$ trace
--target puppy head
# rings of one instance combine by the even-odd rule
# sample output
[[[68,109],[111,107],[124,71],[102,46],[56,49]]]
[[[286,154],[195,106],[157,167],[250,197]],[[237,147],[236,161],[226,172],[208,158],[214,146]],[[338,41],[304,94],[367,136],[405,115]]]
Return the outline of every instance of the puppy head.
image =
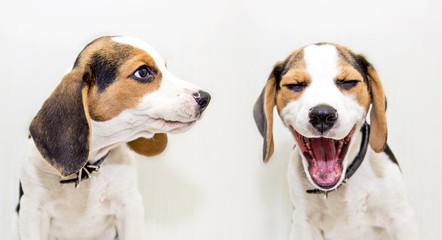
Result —
[[[260,131],[264,138],[264,162],[268,161],[273,151],[272,122],[273,107],[276,105],[279,114],[284,123],[293,133],[303,160],[303,164],[309,179],[316,187],[325,190],[334,188],[343,180],[348,163],[346,156],[353,134],[361,128],[371,104],[371,123],[370,144],[373,150],[377,152],[382,151],[386,143],[387,132],[385,114],[385,99],[382,86],[376,72],[370,63],[361,55],[356,54],[344,47],[334,44],[316,44],[304,47],[295,51],[283,61],[276,64],[262,93],[255,105],[254,113],[256,122]]]
[[[210,95],[194,86],[175,77],[167,70],[165,62],[151,46],[137,39],[125,37],[102,37],[88,44],[78,56],[71,72],[65,75],[59,85],[45,102],[40,110],[33,120],[30,127],[30,133],[38,149],[44,158],[63,176],[67,176],[80,170],[87,162],[91,149],[99,151],[122,142],[128,142],[130,147],[138,153],[148,156],[155,155],[162,152],[168,143],[166,133],[178,133],[187,130],[199,119],[210,100]]]

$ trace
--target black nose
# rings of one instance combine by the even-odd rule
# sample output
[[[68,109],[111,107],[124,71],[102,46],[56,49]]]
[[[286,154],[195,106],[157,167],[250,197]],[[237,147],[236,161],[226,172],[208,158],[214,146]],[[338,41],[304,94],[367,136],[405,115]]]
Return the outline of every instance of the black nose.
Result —
[[[193,96],[195,100],[198,104],[200,112],[203,112],[208,105],[211,99],[211,97],[209,93],[202,91],[198,91],[198,92],[193,94]]]
[[[321,133],[322,133],[328,130],[334,126],[338,117],[337,110],[330,106],[326,105],[318,105],[311,109],[309,113],[309,121],[315,129],[316,129]]]

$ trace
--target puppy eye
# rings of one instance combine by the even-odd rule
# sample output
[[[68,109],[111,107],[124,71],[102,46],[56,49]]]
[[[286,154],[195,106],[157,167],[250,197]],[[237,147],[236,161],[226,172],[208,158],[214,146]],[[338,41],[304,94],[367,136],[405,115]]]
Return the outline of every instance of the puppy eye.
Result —
[[[300,82],[302,83],[291,84],[289,84],[283,85],[293,91],[297,92],[301,92],[307,85],[305,82]]]
[[[146,83],[151,82],[154,80],[156,72],[155,70],[145,65],[144,65],[140,67],[131,75],[131,79],[132,78],[140,82]]]
[[[360,81],[358,80],[337,80],[337,85],[343,89],[345,90],[349,90],[356,86]]]

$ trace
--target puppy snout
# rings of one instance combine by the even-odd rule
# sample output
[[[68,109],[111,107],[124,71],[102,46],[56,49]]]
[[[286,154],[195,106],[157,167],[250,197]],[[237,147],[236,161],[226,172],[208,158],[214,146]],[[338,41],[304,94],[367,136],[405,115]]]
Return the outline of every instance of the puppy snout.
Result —
[[[209,93],[205,92],[200,90],[200,91],[197,92],[193,94],[193,96],[198,105],[199,109],[199,110],[201,113],[205,110],[209,103],[211,99],[211,97]]]
[[[330,129],[334,126],[338,118],[337,110],[332,107],[328,105],[319,105],[310,109],[309,116],[309,121],[315,129],[317,129],[321,134]]]

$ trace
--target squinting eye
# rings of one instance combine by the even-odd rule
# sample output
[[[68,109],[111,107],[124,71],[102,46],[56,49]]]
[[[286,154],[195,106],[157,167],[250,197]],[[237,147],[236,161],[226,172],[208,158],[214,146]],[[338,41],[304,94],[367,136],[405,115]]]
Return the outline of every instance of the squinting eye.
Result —
[[[132,74],[131,78],[132,78],[140,82],[147,83],[153,81],[155,77],[156,72],[154,69],[150,68],[147,66],[144,65],[140,67]]]
[[[337,80],[337,85],[341,87],[341,88],[345,90],[349,90],[356,86],[360,81],[358,80]]]
[[[302,83],[291,84],[289,84],[283,85],[293,91],[297,92],[301,92],[307,85],[305,82],[300,82]]]

